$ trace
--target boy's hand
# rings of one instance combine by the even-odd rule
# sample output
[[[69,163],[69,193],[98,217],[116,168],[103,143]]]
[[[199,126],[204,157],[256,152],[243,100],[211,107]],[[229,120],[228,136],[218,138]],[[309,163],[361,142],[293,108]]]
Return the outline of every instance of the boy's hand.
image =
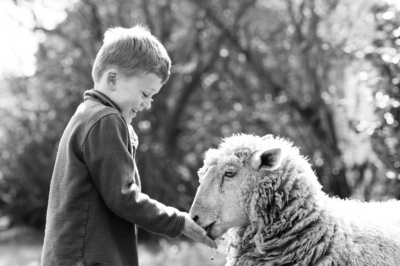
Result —
[[[181,234],[183,234],[192,239],[203,244],[208,246],[208,247],[217,249],[218,248],[215,242],[210,238],[206,235],[206,231],[192,220],[189,216],[190,215],[185,215],[185,224]]]

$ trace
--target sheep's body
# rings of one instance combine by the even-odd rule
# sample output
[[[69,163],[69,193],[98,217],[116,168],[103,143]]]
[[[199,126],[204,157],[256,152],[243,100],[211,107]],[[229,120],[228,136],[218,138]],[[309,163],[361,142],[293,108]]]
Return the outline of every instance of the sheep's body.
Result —
[[[278,138],[262,138],[254,136],[241,135],[229,138],[217,149],[206,154],[205,165],[198,173],[202,182],[190,213],[199,217],[199,223],[205,226],[210,225],[211,236],[217,237],[229,227],[238,227],[233,235],[229,252],[227,265],[260,266],[299,265],[336,266],[340,265],[347,266],[400,266],[400,204],[397,200],[381,203],[364,203],[356,201],[331,198],[321,191],[321,187],[309,164],[289,142]],[[229,190],[239,187],[239,204],[219,208],[230,194]],[[268,151],[277,147],[282,157],[270,157],[259,160],[259,151]],[[227,181],[227,171],[226,164],[235,169],[236,174]],[[224,221],[230,216],[239,217],[238,221]],[[214,184],[220,184],[220,188],[213,189]],[[231,159],[233,153],[239,160]],[[268,165],[267,169],[262,169],[263,165]],[[230,160],[223,160],[227,156]],[[226,222],[230,226],[223,226]],[[227,201],[233,201],[232,197]],[[246,216],[246,220],[240,217]],[[216,170],[212,168],[215,164]]]
[[[236,244],[237,250],[231,250],[231,256],[236,265],[303,265],[334,266],[332,265],[354,266],[379,265],[396,266],[400,265],[400,228],[399,221],[394,221],[392,216],[384,211],[393,213],[400,208],[400,204],[396,201],[385,203],[364,203],[330,198],[326,197],[320,197],[321,202],[306,204],[312,198],[308,198],[304,202],[296,203],[292,200],[292,206],[282,210],[274,222],[269,225],[265,225],[264,230],[257,235],[257,226],[249,225],[243,235]],[[382,219],[374,215],[374,211],[383,214]],[[365,211],[372,212],[366,215]],[[292,223],[291,219],[298,220]],[[383,219],[384,215],[389,220]]]

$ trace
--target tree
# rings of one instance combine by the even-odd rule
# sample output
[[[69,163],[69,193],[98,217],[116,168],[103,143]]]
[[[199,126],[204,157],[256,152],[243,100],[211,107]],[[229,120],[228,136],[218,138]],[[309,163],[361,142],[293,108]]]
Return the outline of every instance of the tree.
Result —
[[[378,69],[378,73],[370,77],[368,81],[373,87],[373,98],[376,108],[375,110],[380,122],[373,127],[372,142],[377,153],[388,169],[386,173],[387,178],[382,186],[384,193],[400,197],[399,189],[400,187],[400,137],[400,129],[399,125],[400,111],[400,69],[399,65],[400,59],[400,11],[394,6],[384,2],[380,2],[373,6],[372,10],[376,23],[376,29],[377,33],[373,43],[366,52],[366,58],[372,62]]]
[[[151,110],[138,115],[133,124],[140,140],[137,160],[144,191],[155,199],[188,211],[198,184],[196,171],[202,164],[202,155],[206,149],[217,146],[221,138],[240,132],[262,135],[270,133],[290,138],[310,159],[327,192],[342,197],[351,196],[363,180],[363,174],[374,167],[369,157],[360,164],[346,162],[348,146],[357,137],[346,108],[341,102],[345,96],[346,68],[358,60],[357,54],[369,40],[368,36],[358,48],[348,49],[360,36],[356,34],[369,26],[353,14],[369,14],[369,8],[363,1],[345,0],[328,1],[302,0],[291,1],[245,0],[198,1],[164,0],[105,1],[81,0],[66,10],[67,18],[54,29],[48,29],[37,20],[33,31],[46,37],[40,45],[37,55],[37,72],[33,77],[9,79],[9,85],[16,101],[15,108],[3,112],[4,121],[2,125],[6,155],[0,163],[3,178],[0,182],[0,206],[17,220],[43,226],[50,179],[59,140],[66,125],[83,97],[83,91],[92,88],[91,66],[107,28],[118,25],[128,27],[136,23],[145,23],[165,46],[173,61],[172,74],[170,80],[156,97]],[[385,136],[377,135],[377,142]],[[369,146],[369,138],[363,144]]]

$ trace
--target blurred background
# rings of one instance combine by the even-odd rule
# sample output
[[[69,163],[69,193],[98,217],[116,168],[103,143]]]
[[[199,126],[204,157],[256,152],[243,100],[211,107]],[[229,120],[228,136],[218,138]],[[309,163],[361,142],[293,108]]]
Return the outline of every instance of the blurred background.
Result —
[[[201,167],[204,151],[217,147],[221,139],[239,132],[261,135],[272,134],[291,139],[309,159],[326,192],[333,196],[370,201],[400,198],[400,66],[400,1],[394,0],[153,0],[0,0],[0,265],[39,265],[40,255],[50,181],[59,140],[67,123],[82,100],[84,91],[92,88],[91,67],[96,54],[102,43],[103,33],[111,26],[130,27],[137,23],[146,24],[165,46],[173,62],[171,78],[156,97],[152,109],[137,116],[132,123],[140,139],[137,161],[145,193],[162,202],[185,211],[189,211],[198,183],[197,170]],[[140,231],[140,253],[142,265],[224,265],[224,242],[217,252],[193,243],[183,237],[173,241]]]

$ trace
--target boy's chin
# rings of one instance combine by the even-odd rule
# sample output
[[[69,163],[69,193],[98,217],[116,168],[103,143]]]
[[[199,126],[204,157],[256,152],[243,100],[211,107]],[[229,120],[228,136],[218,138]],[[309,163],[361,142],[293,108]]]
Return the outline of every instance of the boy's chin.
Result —
[[[130,124],[135,116],[130,115],[128,116],[124,116],[124,118],[127,124]]]
[[[132,111],[129,112],[124,114],[123,115],[123,116],[127,124],[129,124],[133,121],[131,120],[137,116],[137,113]]]

